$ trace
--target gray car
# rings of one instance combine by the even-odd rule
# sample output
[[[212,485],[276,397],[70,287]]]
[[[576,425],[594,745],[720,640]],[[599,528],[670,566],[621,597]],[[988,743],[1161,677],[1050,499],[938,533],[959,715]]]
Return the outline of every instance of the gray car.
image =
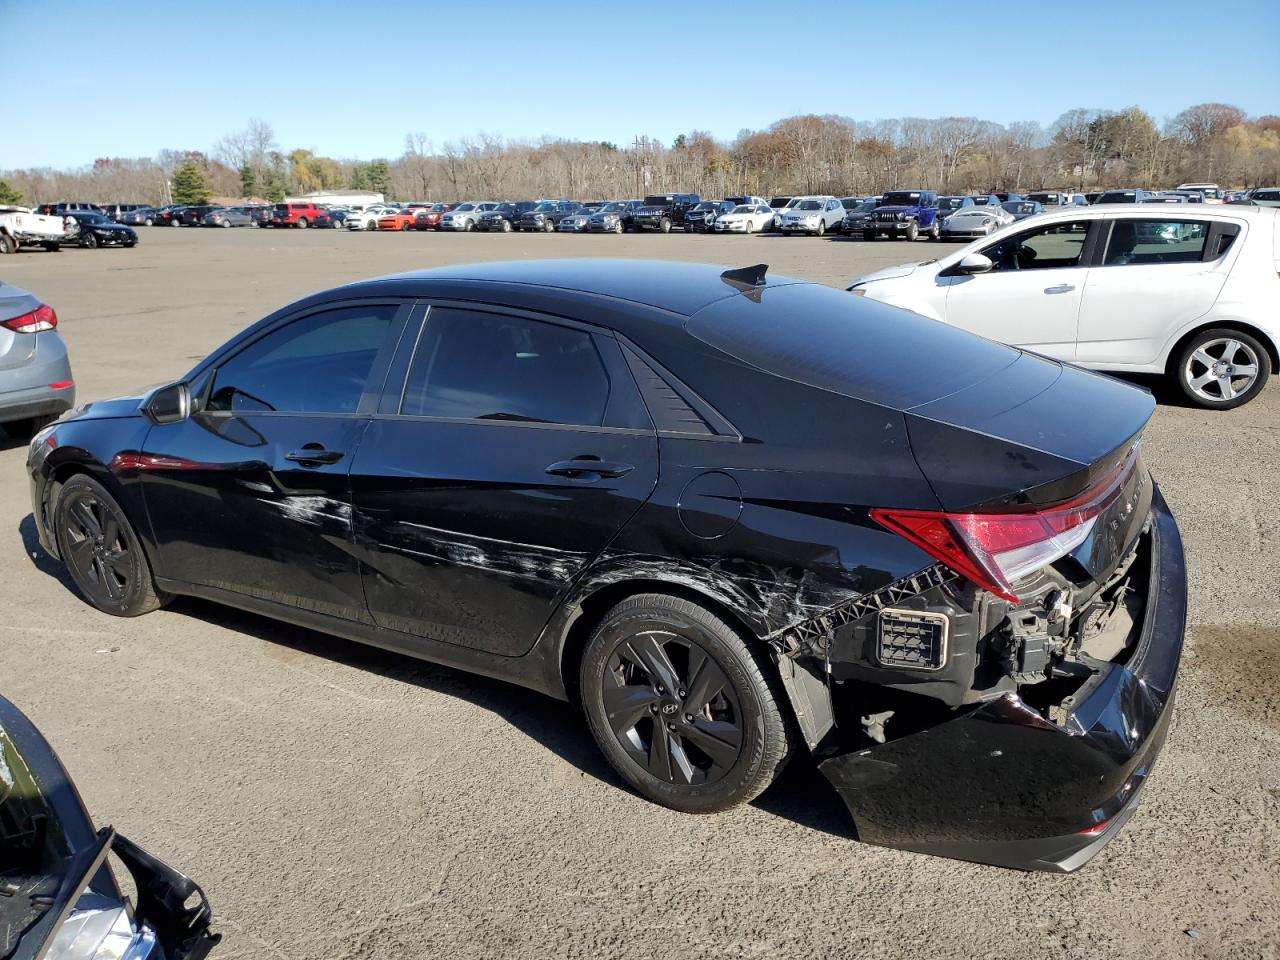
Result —
[[[220,227],[225,228],[247,226],[254,226],[253,217],[241,207],[227,207],[225,208],[215,208],[207,212],[201,220],[202,225],[208,227]]]
[[[0,428],[12,436],[24,438],[73,406],[75,399],[75,390],[66,346],[56,331],[57,317],[53,309],[25,290],[0,281]]]

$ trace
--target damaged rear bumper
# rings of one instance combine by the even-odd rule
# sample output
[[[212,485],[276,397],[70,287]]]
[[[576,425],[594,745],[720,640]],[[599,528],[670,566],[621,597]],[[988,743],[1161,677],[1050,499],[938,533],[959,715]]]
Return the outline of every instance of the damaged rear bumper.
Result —
[[[1133,811],[1168,730],[1185,628],[1186,577],[1180,533],[1159,491],[1154,492],[1150,574],[1146,609],[1137,644],[1127,664],[1107,664],[1068,701],[1057,724],[1010,694],[945,723],[875,747],[829,758],[819,766],[849,808],[862,841],[906,850],[1021,869],[1069,872],[1084,865],[1123,828]]]

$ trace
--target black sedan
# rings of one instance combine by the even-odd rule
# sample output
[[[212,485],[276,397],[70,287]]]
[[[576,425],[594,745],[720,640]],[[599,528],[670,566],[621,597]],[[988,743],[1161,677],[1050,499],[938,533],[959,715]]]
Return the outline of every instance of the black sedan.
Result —
[[[117,223],[98,213],[79,211],[74,211],[65,215],[69,239],[82,247],[91,249],[106,246],[122,246],[128,248],[134,247],[138,241],[138,235],[132,227]],[[70,227],[73,220],[75,224],[74,232]]]
[[[94,403],[35,436],[27,459],[37,532],[93,606],[123,617],[154,611],[174,595],[195,595],[580,701],[599,748],[640,794],[678,810],[707,813],[751,800],[772,782],[794,748],[809,748],[850,809],[862,840],[1026,869],[1071,870],[1086,862],[1128,819],[1166,734],[1185,627],[1185,574],[1178,528],[1139,454],[1153,400],[1141,389],[826,287],[747,268],[600,260],[481,264],[405,274],[321,292],[275,312],[225,344],[178,381],[140,396]],[[887,356],[911,356],[914,375],[905,379]]]

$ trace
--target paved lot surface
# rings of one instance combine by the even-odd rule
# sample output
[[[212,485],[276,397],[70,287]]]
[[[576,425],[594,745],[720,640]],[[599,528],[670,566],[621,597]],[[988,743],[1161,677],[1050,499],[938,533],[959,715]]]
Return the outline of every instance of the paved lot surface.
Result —
[[[756,957],[1277,957],[1280,953],[1280,507],[1280,384],[1273,382],[1260,401],[1231,413],[1209,414],[1163,401],[1147,434],[1147,455],[1183,527],[1192,582],[1192,632],[1173,732],[1135,819],[1098,859],[1074,877],[1026,875],[859,845],[826,782],[799,762],[757,804],[710,818],[688,817],[646,803],[619,785],[570,707],[513,688],[202,603],[184,602],[132,622],[101,616],[75,597],[60,569],[38,551],[30,523],[22,446],[0,447],[0,690],[26,710],[57,747],[95,814],[202,881],[227,938],[217,958]],[[0,259],[0,275],[56,305],[84,401],[177,376],[230,334],[275,308],[316,289],[372,275],[467,260],[598,255],[752,264],[835,284],[879,266],[935,254],[934,246],[762,237],[418,235],[151,229],[136,250],[33,252]]]

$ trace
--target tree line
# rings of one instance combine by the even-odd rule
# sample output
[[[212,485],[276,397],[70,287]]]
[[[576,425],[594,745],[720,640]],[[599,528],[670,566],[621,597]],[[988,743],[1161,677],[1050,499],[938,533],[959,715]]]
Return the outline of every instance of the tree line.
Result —
[[[278,199],[315,190],[368,189],[398,200],[563,197],[590,199],[684,190],[702,195],[823,193],[854,195],[911,187],[956,194],[1037,188],[1098,189],[1116,186],[1168,187],[1184,181],[1213,181],[1232,188],[1280,184],[1280,115],[1252,117],[1229,103],[1193,105],[1161,125],[1138,106],[1118,110],[1072,109],[1046,128],[1035,122],[1000,124],[972,117],[908,118],[866,122],[835,115],[795,115],[724,141],[696,129],[667,144],[644,135],[625,145],[547,137],[534,141],[516,141],[485,133],[436,146],[424,133],[408,133],[401,156],[364,161],[321,156],[308,149],[282,149],[270,124],[257,118],[203,150],[165,150],[153,158],[99,158],[87,167],[67,170],[19,169],[0,172],[0,202],[92,199],[101,202],[196,203],[212,197]]]

